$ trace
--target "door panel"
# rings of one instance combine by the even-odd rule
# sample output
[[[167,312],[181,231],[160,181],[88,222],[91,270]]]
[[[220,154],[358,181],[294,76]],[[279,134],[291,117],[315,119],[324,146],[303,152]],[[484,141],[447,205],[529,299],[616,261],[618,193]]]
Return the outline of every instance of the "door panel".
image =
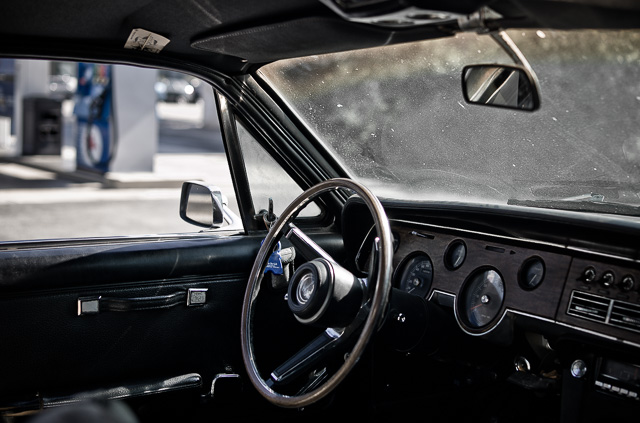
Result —
[[[234,236],[127,243],[19,249],[0,250],[0,337],[3,341],[0,356],[0,409],[13,410],[21,403],[28,408],[37,408],[83,392],[117,388],[124,392],[131,392],[138,387],[168,388],[166,380],[187,375],[199,375],[202,381],[197,394],[207,393],[217,373],[243,373],[239,339],[242,302],[247,279],[262,237],[238,235]],[[313,238],[328,251],[340,258],[343,243],[337,234],[323,234]],[[189,288],[206,289],[206,300],[203,305],[188,306],[186,300]],[[101,296],[99,312],[79,314],[78,299],[93,300]],[[95,303],[88,302],[85,311],[94,311]],[[186,377],[192,386],[197,377]]]
[[[0,398],[9,399],[28,400],[36,396],[56,398],[79,392],[134,385],[144,381],[150,383],[192,373],[201,375],[204,383],[210,383],[215,374],[235,369],[241,364],[238,339],[240,312],[246,279],[260,240],[244,236],[203,240],[189,240],[110,246],[84,246],[0,252],[0,261],[3,273],[0,297],[0,339],[6,340],[0,352]],[[113,299],[136,299],[163,296],[183,292],[185,301],[166,308],[122,307],[123,311],[101,311],[95,314],[78,315],[78,298],[104,296]],[[200,306],[186,306],[186,291],[190,288],[207,289],[205,303]]]

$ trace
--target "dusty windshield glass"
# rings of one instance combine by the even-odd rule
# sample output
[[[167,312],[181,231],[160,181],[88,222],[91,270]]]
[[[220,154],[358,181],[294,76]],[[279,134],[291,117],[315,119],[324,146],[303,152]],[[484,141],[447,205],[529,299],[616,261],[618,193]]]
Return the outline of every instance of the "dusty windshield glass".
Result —
[[[464,102],[461,87],[461,72],[465,65],[483,63],[513,63],[488,35],[462,34],[449,38],[380,48],[279,61],[261,68],[259,73],[284,99],[308,127],[353,177],[368,185],[382,198],[512,204],[530,203],[553,207],[560,203],[574,203],[570,209],[637,215],[640,172],[640,31],[556,31],[528,30],[508,32],[536,71],[541,86],[541,109],[533,113],[473,105]],[[623,204],[618,208],[596,208],[603,204]]]

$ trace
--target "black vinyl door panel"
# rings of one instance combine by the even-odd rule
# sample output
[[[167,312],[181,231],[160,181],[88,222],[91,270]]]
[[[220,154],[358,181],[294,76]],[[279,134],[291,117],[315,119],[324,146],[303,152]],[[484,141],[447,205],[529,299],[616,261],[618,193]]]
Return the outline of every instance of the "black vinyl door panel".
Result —
[[[161,388],[174,378],[196,375],[201,393],[208,391],[215,376],[222,373],[243,373],[240,346],[240,322],[243,297],[249,273],[262,238],[242,235],[142,242],[138,241],[19,249],[14,247],[0,250],[0,363],[0,409],[19,411],[20,404],[42,405],[43,397],[58,401],[78,393],[117,388],[126,392],[136,386]],[[313,239],[337,257],[342,253],[342,240],[337,234],[325,234]]]
[[[193,373],[201,375],[203,387],[218,373],[232,372],[240,366],[239,333],[240,309],[248,275],[259,244],[259,239],[241,236],[143,243],[91,245],[0,251],[0,336],[3,346],[0,351],[0,406],[7,406],[36,397],[62,398],[75,393],[158,382]],[[189,289],[195,289],[195,304],[186,304]],[[79,299],[88,299],[85,314],[79,310]],[[99,309],[91,309],[94,299],[100,303]]]
[[[235,316],[242,300],[243,289],[246,279],[239,275],[179,280],[161,280],[119,288],[112,286],[86,290],[52,292],[36,295],[20,295],[0,300],[4,324],[1,330],[2,338],[9,341],[0,353],[3,363],[8,363],[0,371],[0,378],[3,382],[2,394],[28,396],[37,392],[55,396],[137,383],[141,381],[163,380],[190,373],[197,373],[208,377],[239,366],[236,339],[239,327]],[[190,287],[207,288],[207,302],[201,307],[188,307],[184,303],[165,309],[138,310],[121,312],[110,311],[84,315],[77,315],[78,296],[110,296],[114,298],[160,296],[184,290]]]

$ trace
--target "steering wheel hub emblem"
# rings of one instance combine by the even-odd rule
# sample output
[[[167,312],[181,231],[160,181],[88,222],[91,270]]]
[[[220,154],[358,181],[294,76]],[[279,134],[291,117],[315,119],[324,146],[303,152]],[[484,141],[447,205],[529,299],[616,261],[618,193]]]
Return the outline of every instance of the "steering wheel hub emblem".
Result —
[[[296,292],[296,298],[299,304],[303,304],[307,303],[307,302],[315,292],[315,281],[313,277],[312,273],[305,273],[302,277],[297,287]]]

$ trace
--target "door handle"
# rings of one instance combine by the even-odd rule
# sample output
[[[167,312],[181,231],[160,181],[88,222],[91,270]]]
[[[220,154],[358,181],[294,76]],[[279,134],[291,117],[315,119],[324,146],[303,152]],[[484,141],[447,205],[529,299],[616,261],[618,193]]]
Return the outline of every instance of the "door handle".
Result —
[[[78,311],[78,315],[85,315],[111,311],[112,312],[118,312],[168,309],[183,304],[189,307],[205,305],[206,301],[207,288],[190,288],[185,291],[178,291],[167,295],[143,297],[107,297],[103,296],[79,297],[77,303]]]

